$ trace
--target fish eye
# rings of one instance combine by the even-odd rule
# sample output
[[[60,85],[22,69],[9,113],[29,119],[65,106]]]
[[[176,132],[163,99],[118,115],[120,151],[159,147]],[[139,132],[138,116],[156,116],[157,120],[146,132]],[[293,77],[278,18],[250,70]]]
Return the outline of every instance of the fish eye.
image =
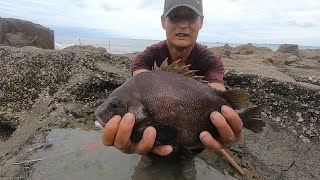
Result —
[[[110,99],[110,103],[109,104],[112,109],[118,108],[120,104],[120,102],[118,98],[117,97],[113,97]]]

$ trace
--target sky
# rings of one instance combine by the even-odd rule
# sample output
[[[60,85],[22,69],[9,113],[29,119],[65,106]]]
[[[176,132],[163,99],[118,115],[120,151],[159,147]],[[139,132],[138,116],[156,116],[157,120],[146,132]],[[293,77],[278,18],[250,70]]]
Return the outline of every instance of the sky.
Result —
[[[55,36],[80,36],[95,37],[93,36],[120,38],[147,39],[160,40],[165,39],[165,33],[161,26],[160,18],[163,12],[164,0],[53,0],[0,0],[0,17],[5,18],[16,18],[30,21],[47,27],[55,31]],[[203,0],[204,16],[204,24],[202,29],[199,34],[198,40],[208,42],[245,43],[276,44],[291,43],[302,45],[320,46],[320,0],[207,0]]]

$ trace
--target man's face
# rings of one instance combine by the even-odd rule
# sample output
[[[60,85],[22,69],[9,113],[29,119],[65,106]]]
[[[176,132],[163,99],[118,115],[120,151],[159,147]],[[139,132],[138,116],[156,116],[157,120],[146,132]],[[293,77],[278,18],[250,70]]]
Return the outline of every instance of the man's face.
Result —
[[[203,17],[198,16],[198,14],[191,9],[186,7],[178,7],[171,11],[166,18],[162,17],[162,26],[166,31],[167,41],[172,45],[179,48],[184,48],[189,47],[193,45],[197,39],[199,31],[202,27],[203,21]]]

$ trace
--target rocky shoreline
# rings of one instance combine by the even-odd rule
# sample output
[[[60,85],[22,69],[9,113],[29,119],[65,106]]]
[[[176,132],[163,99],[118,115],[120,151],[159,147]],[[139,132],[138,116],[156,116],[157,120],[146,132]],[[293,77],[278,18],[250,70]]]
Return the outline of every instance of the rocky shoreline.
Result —
[[[119,86],[131,76],[129,69],[130,60],[135,54],[115,55],[107,53],[105,49],[91,46],[75,46],[60,50],[45,50],[32,47],[17,48],[5,46],[0,46],[0,106],[0,166],[0,179],[10,179],[20,177],[25,168],[17,166],[12,166],[13,162],[25,159],[33,152],[27,150],[33,148],[43,141],[46,132],[53,128],[80,127],[87,129],[94,129],[93,114],[95,109],[113,89]],[[263,115],[268,125],[265,131],[261,134],[255,134],[245,131],[243,138],[232,150],[239,159],[239,163],[245,168],[256,171],[261,175],[261,179],[294,179],[298,177],[302,179],[315,179],[320,176],[318,168],[320,164],[320,131],[320,50],[301,50],[295,45],[283,45],[277,52],[267,48],[258,48],[249,44],[233,48],[227,45],[210,49],[223,58],[226,69],[225,84],[230,88],[245,88],[250,92],[252,104],[267,105]],[[281,149],[287,151],[287,155],[283,155]],[[241,177],[246,180],[251,177]],[[308,149],[308,154],[303,152]],[[205,152],[202,156],[207,156]]]

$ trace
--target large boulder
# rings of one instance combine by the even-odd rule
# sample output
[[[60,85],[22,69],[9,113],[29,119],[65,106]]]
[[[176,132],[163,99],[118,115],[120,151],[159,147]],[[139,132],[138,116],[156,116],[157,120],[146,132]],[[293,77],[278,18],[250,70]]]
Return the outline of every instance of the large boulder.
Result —
[[[274,52],[274,53],[270,55],[265,57],[264,59],[265,59],[274,65],[278,66],[285,65],[289,65],[300,60],[296,55],[285,53]]]
[[[298,54],[299,48],[297,44],[283,44],[281,45],[280,45],[277,51],[283,53]]]
[[[320,63],[320,49],[305,49],[303,50],[299,50],[299,56],[303,57],[303,58],[315,60],[319,60]]]
[[[257,47],[250,43],[242,45],[241,45],[237,47],[234,48],[233,54],[249,55],[254,54],[262,54],[271,53],[272,51],[272,49],[264,47]]]
[[[231,54],[231,52],[233,48],[231,47],[227,44],[226,44],[223,46],[210,48],[210,51],[219,56],[222,58],[230,58]]]
[[[0,18],[0,45],[10,46],[17,47],[32,46],[45,49],[54,49],[54,31],[38,24],[35,24],[31,22],[17,19],[9,18]]]

